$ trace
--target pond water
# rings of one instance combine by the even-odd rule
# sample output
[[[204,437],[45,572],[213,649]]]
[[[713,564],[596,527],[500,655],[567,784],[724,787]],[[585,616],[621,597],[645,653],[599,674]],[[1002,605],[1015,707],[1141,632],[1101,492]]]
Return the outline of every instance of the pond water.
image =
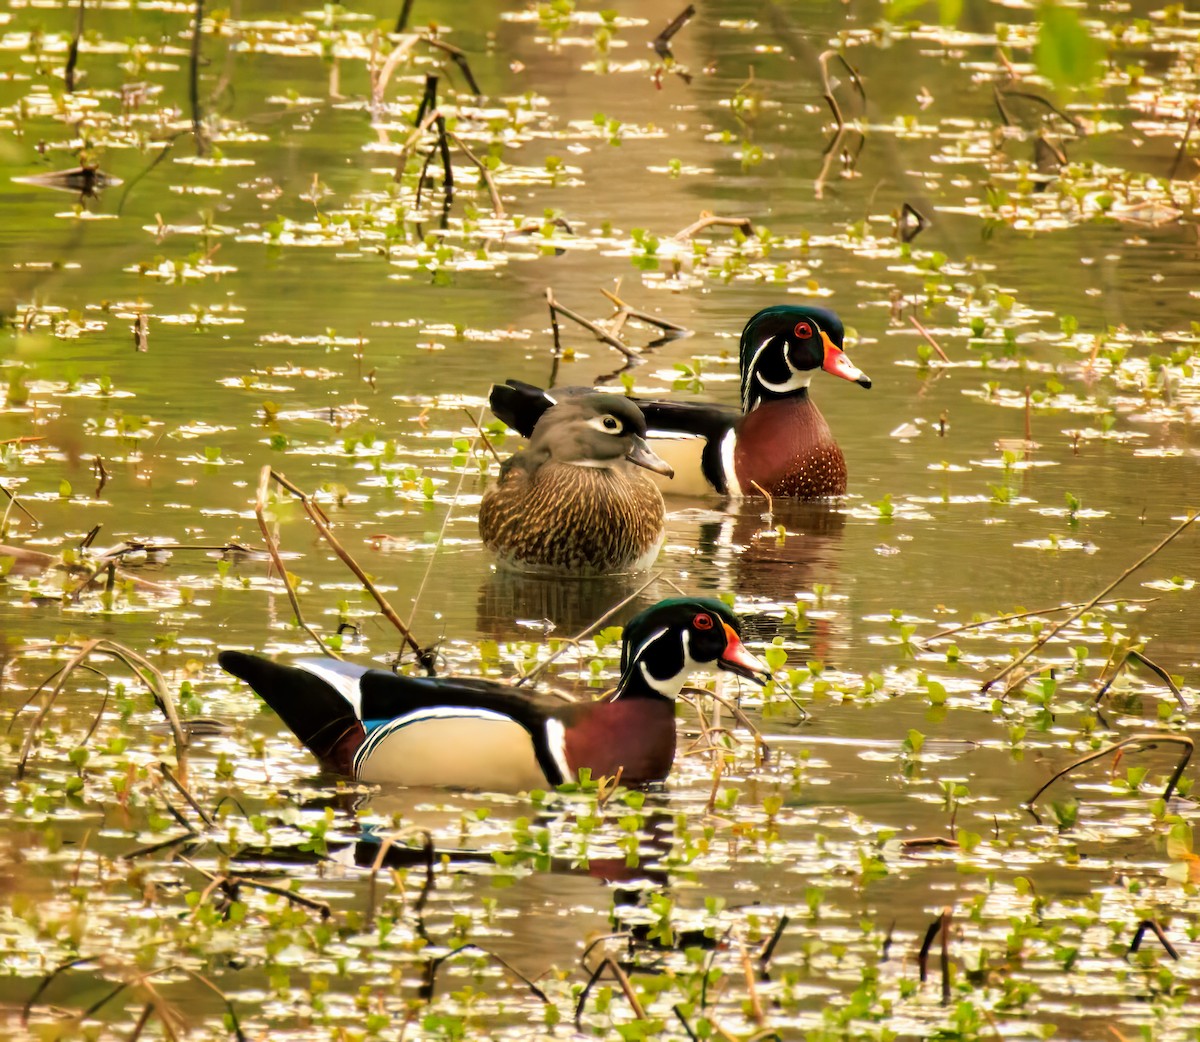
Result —
[[[1195,132],[1200,18],[1176,5],[1089,5],[1085,27],[1108,55],[1102,86],[1069,100],[1034,72],[1032,12],[1022,6],[969,1],[952,27],[928,22],[936,5],[707,2],[672,38],[669,64],[648,46],[681,6],[415,2],[410,23],[427,38],[389,35],[401,4],[357,3],[306,12],[248,0],[204,13],[191,106],[192,4],[87,4],[72,93],[63,89],[78,5],[13,2],[0,15],[0,383],[0,483],[21,502],[4,516],[6,546],[73,559],[126,541],[174,548],[129,556],[111,590],[18,559],[0,587],[4,706],[15,716],[4,758],[0,997],[9,1028],[54,1035],[274,1033],[284,1038],[565,1036],[589,973],[607,952],[630,974],[641,1017],[610,973],[586,995],[581,1029],[598,1037],[1099,1037],[1196,1038],[1200,1022],[1185,1001],[1197,978],[1191,767],[1169,801],[1158,799],[1195,726],[1197,534],[1188,527],[1010,680],[981,690],[1015,655],[1171,535],[1196,506],[1200,407]],[[771,753],[764,764],[741,724],[719,749],[682,757],[664,793],[534,797],[361,790],[322,776],[274,715],[215,666],[220,646],[284,655],[314,651],[267,559],[253,506],[265,464],[320,501],[340,541],[448,670],[513,677],[645,583],[648,577],[561,584],[497,574],[477,535],[477,503],[497,469],[476,434],[490,382],[510,378],[736,401],[740,327],[762,306],[810,300],[838,310],[871,390],[818,376],[812,391],[847,456],[850,492],[835,505],[669,498],[667,543],[639,604],[683,591],[733,596],[755,650],[779,656],[773,688],[740,692]],[[268,509],[307,621],[358,661],[391,662],[402,641],[292,499]],[[183,772],[154,703],[120,662],[76,671],[43,721],[44,680],[88,640],[113,641],[150,659],[197,728],[186,762],[187,787],[209,822],[163,779],[160,760]],[[656,331],[628,322],[636,365],[563,319],[564,357],[555,365],[545,292],[598,322],[613,312],[601,289],[692,331],[653,347]],[[406,145],[429,73],[453,132],[491,167],[503,214],[459,147],[448,210],[436,155],[416,196],[433,129]],[[550,670],[559,688],[612,682],[618,648],[584,645]],[[87,199],[44,183],[82,159],[120,182]],[[1030,816],[1022,804],[1073,759],[1147,733],[1156,736],[1057,781]],[[1095,709],[1101,676],[1132,647],[1179,681],[1182,706],[1159,674],[1134,660]],[[946,908],[946,971],[936,939],[921,983],[917,951]],[[1043,614],[932,638],[979,617],[1033,610]],[[421,829],[442,852],[427,904]],[[752,222],[679,236],[705,212]],[[897,233],[906,203],[929,223],[907,243]],[[1151,938],[1127,952],[1145,922],[1164,930],[1178,959]],[[468,61],[479,97],[429,26]],[[539,982],[542,1000],[494,957]],[[680,730],[698,734],[696,711],[682,708]]]

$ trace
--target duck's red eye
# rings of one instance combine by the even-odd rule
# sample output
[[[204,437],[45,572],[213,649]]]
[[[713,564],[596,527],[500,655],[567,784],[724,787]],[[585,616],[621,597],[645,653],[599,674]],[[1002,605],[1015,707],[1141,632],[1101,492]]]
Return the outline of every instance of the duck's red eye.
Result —
[[[801,339],[807,339],[813,337],[813,329],[810,323],[802,321],[797,323],[794,328],[794,332],[797,337]]]
[[[700,630],[709,630],[713,628],[714,623],[712,617],[707,614],[698,614],[693,621],[695,627]]]

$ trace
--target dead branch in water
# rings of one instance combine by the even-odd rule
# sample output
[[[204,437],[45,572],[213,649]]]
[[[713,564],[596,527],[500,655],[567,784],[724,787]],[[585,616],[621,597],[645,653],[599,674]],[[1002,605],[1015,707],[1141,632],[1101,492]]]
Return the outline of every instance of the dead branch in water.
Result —
[[[591,332],[601,341],[617,350],[630,360],[638,358],[639,352],[628,346],[595,323],[585,318],[578,313],[558,302],[554,296],[552,289],[547,288],[547,302],[552,311],[580,325]]]
[[[739,229],[748,236],[754,234],[754,228],[752,220],[747,217],[726,217],[718,216],[706,211],[700,215],[697,221],[676,233],[673,237],[676,241],[684,241],[691,238],[700,231],[712,226],[733,227]]]
[[[991,625],[1006,623],[1032,617],[1054,614],[1063,611],[1069,611],[1083,606],[1086,602],[1077,602],[1034,610],[1024,611],[1016,613],[1005,613],[943,630],[917,641],[924,646],[938,640],[962,632]],[[1128,599],[1121,598],[1098,601],[1092,606],[1096,607],[1120,604],[1146,604],[1156,602],[1159,598]]]
[[[1111,672],[1098,689],[1092,704],[1098,704],[1120,673],[1130,661],[1139,662],[1156,674],[1169,688],[1184,712],[1190,712],[1190,707],[1177,685],[1167,671],[1140,651],[1135,649],[1128,649],[1113,667]]]
[[[1174,744],[1182,747],[1182,752],[1161,798],[1165,802],[1169,800],[1193,752],[1195,743],[1190,737],[1165,733],[1149,733],[1135,735],[1087,754],[1081,757],[1057,771],[1023,804],[1032,814],[1035,801],[1056,781],[1080,767],[1108,755],[1132,746],[1151,747],[1156,744]]]
[[[1018,667],[1065,628],[1074,622],[1083,614],[1094,606],[1117,586],[1155,556],[1194,522],[1199,514],[1190,511],[1186,518],[1154,547],[1123,572],[1090,600],[1085,602],[1068,617],[1047,633],[1039,637],[1014,660],[1004,667],[982,686],[981,692],[985,692],[992,686]]]
[[[162,673],[143,656],[126,646],[107,639],[99,638],[87,641],[76,650],[70,659],[47,677],[33,692],[22,708],[28,705],[53,682],[44,702],[29,725],[21,747],[16,774],[18,779],[23,778],[28,760],[36,745],[40,728],[58,699],[71,675],[79,668],[92,669],[85,661],[93,654],[106,655],[122,662],[149,691],[166,719],[172,733],[181,786],[186,783],[187,763],[187,738],[183,730],[173,696]],[[8,724],[10,732],[17,719],[18,709]],[[96,720],[107,706],[107,695]],[[44,649],[22,648],[17,653]]]
[[[276,539],[271,531],[266,519],[268,484],[274,473],[269,466],[264,466],[260,472],[260,477],[255,504],[255,515],[267,546],[273,564],[284,587],[298,624],[315,642],[323,654],[338,658],[342,657],[326,645],[318,633],[306,622],[288,572],[283,562]]]
[[[260,494],[266,482],[272,480],[291,493],[297,498],[322,537],[351,571],[375,601],[384,617],[394,626],[417,657],[418,661],[430,676],[435,675],[429,651],[419,645],[408,628],[365,572],[332,533],[329,519],[319,505],[285,477],[266,464],[260,474]]]
[[[656,327],[666,332],[675,332],[686,333],[690,331],[685,327],[653,315],[631,306],[621,299],[616,293],[601,288],[600,292],[613,303],[617,310],[610,320],[620,317],[623,324],[625,318],[631,318]]]

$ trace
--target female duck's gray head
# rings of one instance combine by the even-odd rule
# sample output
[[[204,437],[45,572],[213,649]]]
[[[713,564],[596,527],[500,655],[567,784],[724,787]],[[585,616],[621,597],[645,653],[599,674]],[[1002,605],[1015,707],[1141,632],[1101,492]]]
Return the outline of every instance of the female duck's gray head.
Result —
[[[538,421],[530,441],[530,451],[545,454],[557,462],[594,467],[613,466],[623,459],[667,477],[674,475],[671,466],[651,450],[645,439],[646,425],[643,414],[635,403],[621,396],[601,392],[566,398],[546,411]]]

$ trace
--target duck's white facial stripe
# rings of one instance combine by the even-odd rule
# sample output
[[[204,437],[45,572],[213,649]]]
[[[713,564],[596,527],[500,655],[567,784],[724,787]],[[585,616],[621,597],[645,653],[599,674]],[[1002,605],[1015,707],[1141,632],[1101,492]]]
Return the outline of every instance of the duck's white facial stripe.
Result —
[[[700,667],[700,663],[696,662],[690,654],[690,631],[684,630],[681,636],[683,659],[683,666],[677,673],[665,678],[657,678],[652,675],[644,662],[639,662],[639,667],[646,682],[653,690],[666,697],[672,698],[676,697],[691,673]]]
[[[664,691],[660,686],[661,682],[650,675],[641,659],[648,647],[668,633],[668,627],[663,627],[656,631],[631,653],[631,661],[636,663],[647,683],[655,690],[665,694],[671,694],[670,690]],[[620,698],[620,691],[614,698]]]
[[[633,661],[639,661],[646,650],[649,646],[662,637],[668,632],[668,627],[662,627],[645,640],[636,650],[633,654]]]
[[[318,662],[301,660],[294,663],[295,667],[310,673],[326,683],[344,697],[351,706],[356,716],[362,718],[360,676],[349,676],[331,669]]]
[[[812,376],[811,372],[796,369],[790,360],[787,350],[787,339],[783,337],[783,359],[789,371],[789,376],[781,383],[774,383],[764,378],[756,368],[760,357],[776,338],[770,336],[758,349],[751,360],[750,371],[761,387],[778,394],[789,394],[808,387]],[[751,401],[745,404],[751,409],[759,405],[759,397],[750,389]]]
[[[727,494],[734,497],[741,497],[743,493],[735,472],[735,458],[736,436],[735,431],[732,427],[722,439],[720,447],[722,466],[727,485]]]
[[[565,727],[561,721],[550,717],[545,724],[545,731],[547,746],[554,762],[557,767],[564,782],[575,780],[575,776],[569,765],[566,754]]]

